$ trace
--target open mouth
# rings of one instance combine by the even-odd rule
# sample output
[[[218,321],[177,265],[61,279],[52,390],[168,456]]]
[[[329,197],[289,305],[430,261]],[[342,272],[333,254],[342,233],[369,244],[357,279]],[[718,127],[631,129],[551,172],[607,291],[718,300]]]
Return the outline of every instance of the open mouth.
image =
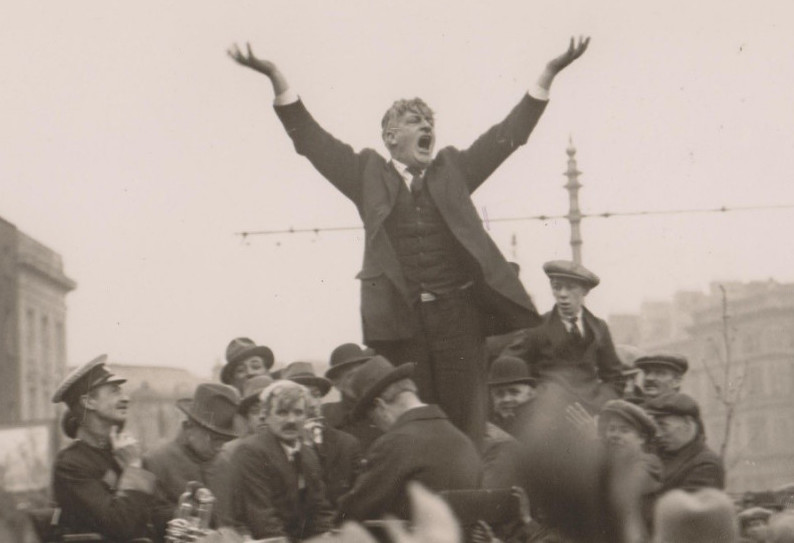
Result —
[[[419,137],[417,144],[420,149],[424,151],[429,151],[432,144],[432,135],[426,134]]]

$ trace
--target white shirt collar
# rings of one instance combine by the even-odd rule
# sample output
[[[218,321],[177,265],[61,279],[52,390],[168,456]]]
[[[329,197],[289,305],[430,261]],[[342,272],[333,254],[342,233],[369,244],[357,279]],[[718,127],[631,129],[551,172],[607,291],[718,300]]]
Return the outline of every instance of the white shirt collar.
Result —
[[[403,179],[407,186],[410,190],[410,185],[413,178],[413,174],[407,170],[410,167],[397,160],[392,158],[391,161],[397,171]]]
[[[582,335],[584,335],[583,310],[581,307],[576,316],[576,325]],[[563,316],[558,307],[558,313],[567,331],[571,331],[572,324],[569,317]]]

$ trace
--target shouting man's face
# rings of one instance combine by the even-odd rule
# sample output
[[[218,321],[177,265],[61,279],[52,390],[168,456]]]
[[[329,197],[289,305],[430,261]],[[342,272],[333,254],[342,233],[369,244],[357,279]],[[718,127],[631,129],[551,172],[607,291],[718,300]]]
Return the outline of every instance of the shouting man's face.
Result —
[[[432,160],[435,141],[434,124],[432,111],[422,102],[418,101],[407,106],[400,112],[390,110],[387,115],[383,129],[383,138],[392,158],[408,166],[423,169],[427,167]]]

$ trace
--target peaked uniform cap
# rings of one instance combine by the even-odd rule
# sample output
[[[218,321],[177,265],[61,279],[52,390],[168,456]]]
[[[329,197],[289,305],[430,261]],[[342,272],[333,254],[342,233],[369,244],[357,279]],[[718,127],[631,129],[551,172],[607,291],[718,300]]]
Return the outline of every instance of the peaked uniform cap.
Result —
[[[634,365],[641,369],[654,366],[661,366],[669,368],[682,375],[688,371],[689,365],[686,357],[677,353],[665,352],[657,352],[655,353],[649,353],[641,356],[635,360]]]
[[[535,379],[530,376],[527,364],[522,359],[511,356],[500,356],[494,360],[490,368],[488,379],[488,386],[495,386],[524,383],[534,387],[536,383]]]
[[[104,384],[121,384],[127,380],[111,373],[105,366],[108,356],[104,354],[75,369],[67,375],[58,387],[52,398],[53,403],[65,402],[69,407],[74,406],[81,396]]]
[[[331,382],[327,379],[316,375],[312,364],[308,362],[304,362],[296,361],[286,366],[281,373],[281,379],[290,380],[308,387],[317,387],[320,391],[323,397],[331,390]]]
[[[370,406],[379,395],[392,383],[408,378],[413,374],[416,364],[408,363],[395,367],[384,356],[376,355],[357,368],[350,379],[350,391],[356,401],[351,413],[352,419],[358,419],[363,417]]]
[[[198,385],[192,399],[181,399],[176,402],[178,408],[182,411],[193,421],[205,428],[219,435],[230,438],[239,437],[234,427],[234,418],[238,411],[240,403],[240,396],[237,389],[228,385],[213,383],[203,383]]]
[[[269,347],[256,345],[254,341],[245,337],[239,337],[231,341],[227,347],[226,352],[226,357],[227,363],[223,366],[220,376],[221,381],[226,384],[230,384],[235,370],[238,364],[251,357],[258,356],[263,359],[265,367],[269,370],[274,365],[274,356],[272,351]]]
[[[329,365],[329,369],[325,372],[325,377],[333,380],[346,370],[351,369],[375,356],[374,350],[367,348],[363,348],[359,345],[354,343],[346,343],[335,348],[331,354]]]
[[[560,277],[574,280],[579,282],[591,289],[597,286],[600,282],[600,278],[595,274],[580,264],[565,260],[556,260],[547,262],[543,266],[543,270],[549,278]]]

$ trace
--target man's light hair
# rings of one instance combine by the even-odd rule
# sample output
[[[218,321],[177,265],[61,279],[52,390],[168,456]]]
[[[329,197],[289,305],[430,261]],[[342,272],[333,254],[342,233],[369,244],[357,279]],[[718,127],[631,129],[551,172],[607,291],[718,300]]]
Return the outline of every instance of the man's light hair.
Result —
[[[409,391],[417,395],[418,391],[416,384],[410,379],[405,378],[395,382],[389,385],[379,396],[384,402],[389,403],[393,402],[401,393]]]
[[[287,408],[291,408],[301,400],[304,400],[307,411],[309,410],[311,394],[307,388],[293,381],[287,380],[279,380],[267,386],[260,394],[259,397],[263,416],[268,417],[274,408],[283,405]]]
[[[434,120],[434,113],[426,103],[421,99],[417,97],[412,99],[401,99],[394,102],[391,107],[387,110],[382,119],[382,137],[385,139],[386,134],[390,128],[392,128],[403,115],[408,112],[415,112],[423,116],[432,124]]]

